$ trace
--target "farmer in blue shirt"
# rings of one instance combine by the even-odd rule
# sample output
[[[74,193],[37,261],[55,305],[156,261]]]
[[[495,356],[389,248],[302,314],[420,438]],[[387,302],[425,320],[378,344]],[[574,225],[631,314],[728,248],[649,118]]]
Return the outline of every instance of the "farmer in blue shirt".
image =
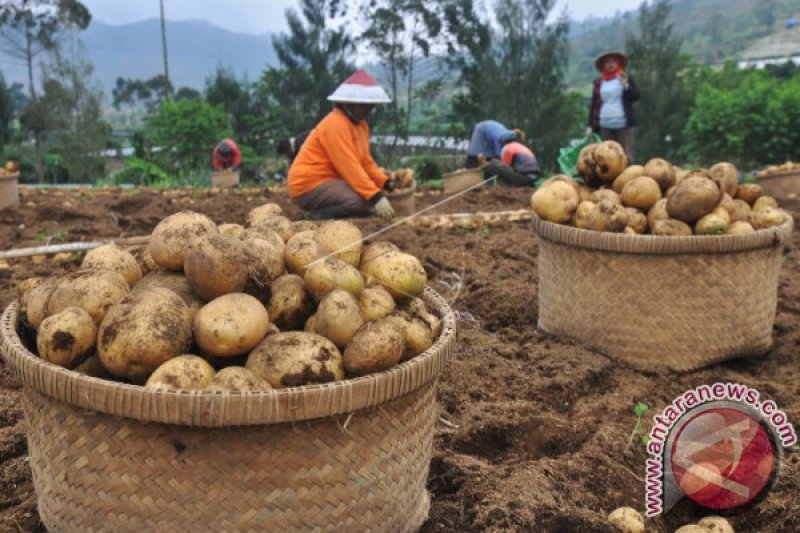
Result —
[[[513,130],[509,129],[499,122],[492,120],[486,120],[479,123],[474,127],[465,162],[465,168],[474,168],[479,166],[483,162],[479,156],[486,160],[497,159],[501,157],[503,146],[508,142],[518,139],[520,134]]]

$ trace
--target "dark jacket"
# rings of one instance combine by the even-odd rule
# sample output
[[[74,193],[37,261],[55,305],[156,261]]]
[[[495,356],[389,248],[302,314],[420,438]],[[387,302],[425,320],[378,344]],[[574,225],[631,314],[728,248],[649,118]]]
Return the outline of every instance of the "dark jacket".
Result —
[[[633,103],[639,100],[640,94],[637,86],[632,77],[628,76],[628,87],[623,92],[623,106],[626,119],[626,127],[633,127],[637,125],[635,114],[633,108]],[[602,81],[602,77],[593,80],[593,89],[588,122],[588,126],[595,132],[599,132],[600,127],[599,123],[600,109],[601,105],[600,88]]]

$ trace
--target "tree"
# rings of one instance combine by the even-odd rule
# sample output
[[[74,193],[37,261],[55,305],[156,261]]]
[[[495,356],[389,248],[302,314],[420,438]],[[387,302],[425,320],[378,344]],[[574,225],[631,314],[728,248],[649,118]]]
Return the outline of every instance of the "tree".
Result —
[[[112,90],[112,104],[116,109],[120,109],[124,105],[135,106],[143,104],[148,112],[155,112],[160,105],[167,100],[168,93],[173,91],[172,85],[165,79],[164,75],[158,74],[147,80],[143,80],[118,77],[116,81],[115,86]]]
[[[175,96],[175,101],[191,99],[202,98],[202,93],[194,88],[188,87],[181,87],[176,91]]]
[[[637,159],[644,162],[653,157],[675,158],[683,142],[683,131],[693,102],[685,80],[690,61],[689,57],[681,54],[681,40],[673,32],[672,25],[664,22],[669,19],[670,7],[666,0],[658,0],[651,4],[644,3],[639,10],[639,33],[626,36],[626,46],[630,59],[630,71],[641,93],[640,101],[635,106],[638,117],[636,147]]]
[[[32,105],[37,102],[34,79],[34,58],[42,52],[54,49],[62,32],[71,28],[83,30],[88,26],[91,20],[91,15],[87,8],[78,0],[7,0],[0,5],[0,36],[3,41],[5,51],[12,56],[25,61],[28,73],[28,84]],[[40,182],[43,178],[43,170],[40,131],[35,131],[36,168]]]
[[[11,136],[11,124],[14,114],[14,101],[13,96],[6,83],[2,73],[0,73],[0,152],[9,141]]]
[[[206,79],[205,96],[206,100],[209,104],[221,106],[228,115],[230,125],[237,140],[245,144],[250,144],[252,126],[255,112],[252,108],[252,100],[249,84],[245,80],[238,82],[231,71],[223,68],[218,68],[214,76]]]

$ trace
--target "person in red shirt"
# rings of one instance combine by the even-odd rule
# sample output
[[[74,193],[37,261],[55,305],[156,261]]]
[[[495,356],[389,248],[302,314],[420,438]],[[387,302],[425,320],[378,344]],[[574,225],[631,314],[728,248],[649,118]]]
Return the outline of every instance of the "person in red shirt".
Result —
[[[234,171],[239,169],[241,162],[241,151],[232,139],[224,139],[214,148],[212,156],[212,169],[219,170],[230,169]]]
[[[540,174],[540,170],[537,159],[532,151],[520,141],[524,139],[524,135],[519,129],[516,133],[516,138],[508,141],[502,147],[500,159],[489,160],[484,171],[486,177],[496,175],[500,182],[509,185],[535,187],[535,183]]]
[[[394,216],[394,210],[382,191],[390,189],[392,183],[387,174],[376,164],[370,152],[369,143],[370,132],[366,119],[376,104],[391,102],[381,85],[364,70],[359,70],[344,82],[327,98],[335,104],[334,109],[311,131],[289,169],[287,180],[288,194],[295,204],[306,212],[306,218],[313,220],[376,215],[388,220]]]

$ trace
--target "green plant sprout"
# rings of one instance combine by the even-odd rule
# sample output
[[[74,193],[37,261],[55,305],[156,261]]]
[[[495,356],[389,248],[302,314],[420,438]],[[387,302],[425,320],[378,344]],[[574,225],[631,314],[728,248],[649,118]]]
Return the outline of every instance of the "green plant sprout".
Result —
[[[649,436],[645,433],[642,421],[643,416],[649,407],[647,404],[639,401],[633,407],[633,412],[636,417],[636,423],[628,439],[628,448],[633,442],[637,441],[646,446],[649,441]]]

